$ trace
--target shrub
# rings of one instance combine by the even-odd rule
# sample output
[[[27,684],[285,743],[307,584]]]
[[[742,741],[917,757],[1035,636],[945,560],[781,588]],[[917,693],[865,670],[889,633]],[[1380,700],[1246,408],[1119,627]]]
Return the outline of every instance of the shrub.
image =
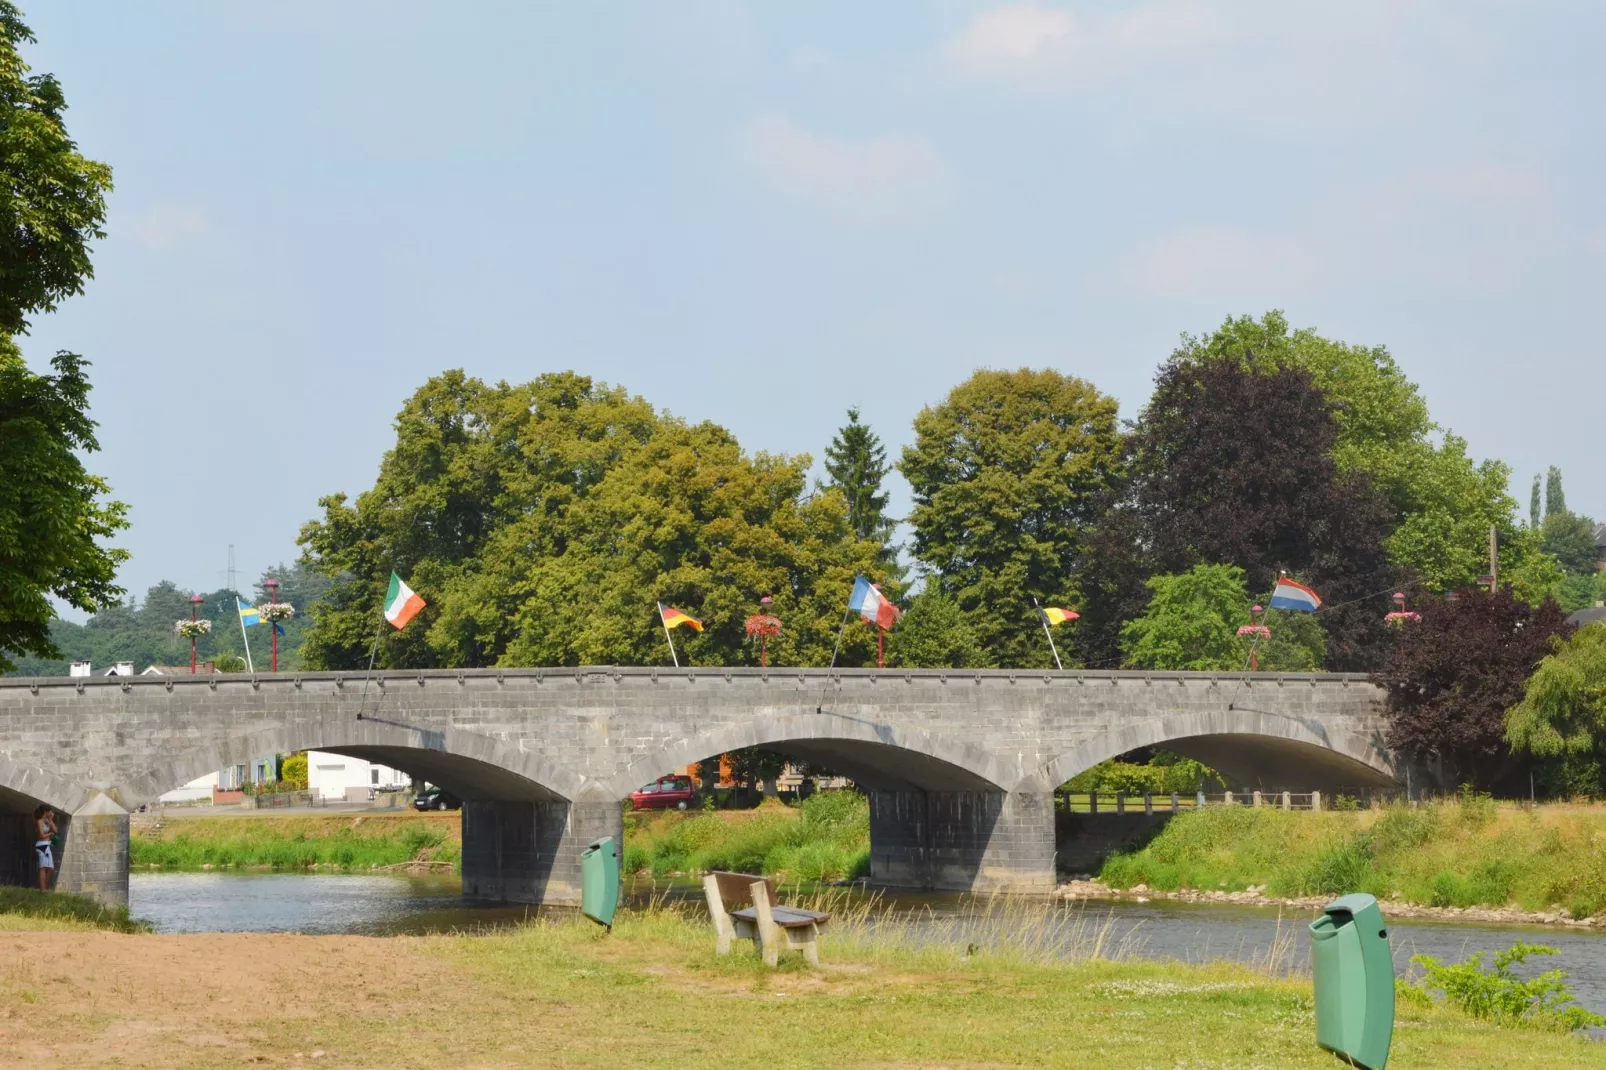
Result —
[[[1557,954],[1556,948],[1518,943],[1494,956],[1493,969],[1484,969],[1480,952],[1464,962],[1445,966],[1429,955],[1414,955],[1411,961],[1422,968],[1426,976],[1418,987],[1422,990],[1438,989],[1447,1002],[1474,1017],[1504,1025],[1525,1026],[1566,1031],[1606,1026],[1606,1017],[1577,1006],[1562,970],[1550,970],[1528,981],[1515,976],[1510,967],[1522,965],[1529,956]]]

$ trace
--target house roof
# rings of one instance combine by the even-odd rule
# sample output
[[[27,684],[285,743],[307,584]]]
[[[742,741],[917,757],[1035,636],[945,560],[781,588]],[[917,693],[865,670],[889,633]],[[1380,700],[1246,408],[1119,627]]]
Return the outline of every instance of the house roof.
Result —
[[[1597,548],[1606,552],[1606,522],[1596,526],[1594,533],[1594,540]]]
[[[1598,607],[1577,610],[1567,618],[1570,623],[1580,627],[1589,624],[1606,622],[1606,608]]]
[[[152,664],[142,671],[139,675],[157,675],[161,676],[176,675],[189,675],[191,671],[189,665],[158,665]],[[212,660],[198,663],[196,672],[204,674],[210,674],[217,671]]]

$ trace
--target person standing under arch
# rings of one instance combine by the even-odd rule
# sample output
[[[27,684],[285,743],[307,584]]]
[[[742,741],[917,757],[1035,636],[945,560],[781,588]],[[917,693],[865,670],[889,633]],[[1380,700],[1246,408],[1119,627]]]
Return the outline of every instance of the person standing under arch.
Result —
[[[56,816],[53,808],[42,804],[34,812],[36,835],[35,847],[38,873],[39,887],[41,891],[51,891],[55,868],[53,841],[57,834]]]

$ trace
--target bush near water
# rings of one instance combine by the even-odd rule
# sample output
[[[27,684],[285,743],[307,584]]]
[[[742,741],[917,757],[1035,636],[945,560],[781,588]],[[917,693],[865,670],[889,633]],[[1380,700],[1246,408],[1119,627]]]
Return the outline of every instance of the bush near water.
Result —
[[[1565,910],[1580,919],[1606,910],[1606,809],[1563,805],[1518,808],[1498,805],[1488,797],[1468,794],[1459,799],[1414,807],[1399,805],[1357,812],[1291,812],[1272,808],[1212,807],[1174,817],[1147,846],[1108,858],[1099,876],[1113,887],[1145,884],[1162,892],[1187,888],[1242,890],[1254,885],[1277,897],[1332,895],[1361,891],[1418,904],[1443,907],[1517,907],[1530,911]]]
[[[816,794],[794,808],[771,802],[751,811],[683,812],[673,811],[630,813],[625,816],[624,870],[629,873],[649,873],[655,877],[719,870],[770,875],[803,882],[846,880],[869,874],[869,813],[867,800],[855,791],[833,791]]]

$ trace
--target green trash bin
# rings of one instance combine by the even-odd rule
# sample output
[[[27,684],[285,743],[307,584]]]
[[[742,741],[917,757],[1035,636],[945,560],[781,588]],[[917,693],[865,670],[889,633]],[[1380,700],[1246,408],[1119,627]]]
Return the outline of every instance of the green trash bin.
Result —
[[[1322,917],[1311,924],[1316,1036],[1318,1045],[1370,1070],[1384,1070],[1390,1049],[1394,1020],[1395,978],[1385,924],[1376,899],[1369,894],[1351,894],[1327,904]]]
[[[613,837],[605,837],[591,843],[580,855],[582,886],[581,905],[583,914],[610,929],[618,904],[620,892],[620,861]]]

